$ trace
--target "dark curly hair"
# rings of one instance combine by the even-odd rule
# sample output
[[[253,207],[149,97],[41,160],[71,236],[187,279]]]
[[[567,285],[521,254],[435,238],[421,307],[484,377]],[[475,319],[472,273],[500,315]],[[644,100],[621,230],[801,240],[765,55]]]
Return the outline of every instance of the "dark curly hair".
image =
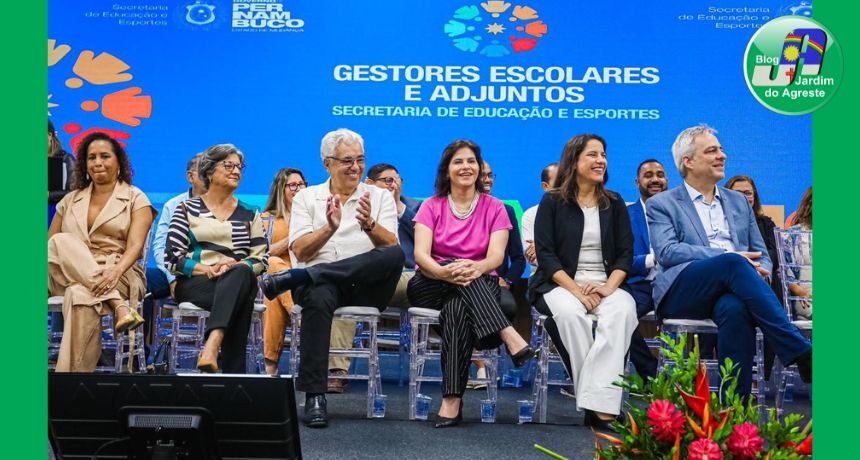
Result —
[[[95,132],[86,136],[80,143],[76,151],[76,161],[73,176],[73,189],[80,190],[87,188],[92,181],[87,172],[87,154],[89,146],[96,141],[102,140],[110,143],[119,163],[119,173],[118,180],[131,185],[132,181],[133,173],[128,156],[120,143],[115,139],[103,132]]]
[[[449,166],[456,152],[463,148],[469,148],[475,155],[478,166],[478,173],[475,188],[478,193],[483,193],[483,187],[479,179],[483,175],[484,164],[481,155],[481,149],[477,144],[470,140],[461,139],[450,143],[443,151],[442,157],[437,170],[437,174],[435,182],[435,196],[440,197],[446,196],[450,193],[451,187],[451,183],[449,175]]]

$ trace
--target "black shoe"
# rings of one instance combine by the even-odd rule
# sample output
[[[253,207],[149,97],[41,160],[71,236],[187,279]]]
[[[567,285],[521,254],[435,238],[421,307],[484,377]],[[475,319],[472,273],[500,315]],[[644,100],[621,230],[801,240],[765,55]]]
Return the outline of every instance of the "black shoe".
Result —
[[[304,422],[308,427],[315,428],[323,428],[327,427],[327,402],[324,394],[318,394],[320,395],[308,396],[306,398],[304,412]]]
[[[531,359],[535,357],[536,353],[534,349],[529,346],[527,346],[515,354],[510,354],[510,350],[508,349],[509,356],[510,356],[515,367],[519,368],[523,366]]]
[[[437,415],[436,420],[434,427],[437,428],[446,428],[456,426],[462,422],[462,418],[463,400],[461,399],[457,416],[453,418],[450,418]]]
[[[586,409],[584,418],[583,425],[591,428],[596,431],[604,431],[615,432],[615,431],[611,424],[615,421],[621,421],[621,415],[617,416],[613,419],[609,420],[603,420],[593,411]]]
[[[812,351],[809,351],[796,359],[794,364],[797,366],[798,372],[803,382],[808,384],[812,383]]]
[[[294,278],[290,269],[285,270],[273,273],[265,273],[260,276],[260,286],[265,297],[270,300],[274,300],[277,296],[286,291],[291,290],[303,284]]]

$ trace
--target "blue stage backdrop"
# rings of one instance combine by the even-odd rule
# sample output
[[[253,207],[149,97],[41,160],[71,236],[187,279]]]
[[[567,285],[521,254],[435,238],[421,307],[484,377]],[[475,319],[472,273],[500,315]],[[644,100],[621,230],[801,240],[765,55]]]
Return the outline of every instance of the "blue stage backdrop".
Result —
[[[495,195],[528,207],[540,200],[539,173],[545,164],[558,160],[564,143],[575,134],[593,132],[608,139],[610,186],[632,202],[638,195],[633,183],[638,162],[652,156],[667,164],[671,187],[681,182],[671,160],[670,146],[680,129],[703,122],[715,127],[728,155],[727,175],[748,174],[756,179],[764,203],[784,205],[788,214],[811,183],[811,118],[777,115],[758,104],[745,85],[742,66],[745,46],[758,26],[779,15],[812,13],[810,3],[793,0],[753,2],[721,1],[702,3],[676,0],[659,2],[527,0],[523,2],[299,0],[78,1],[49,1],[49,69],[48,110],[67,148],[91,129],[112,129],[127,145],[135,172],[134,182],[158,204],[184,189],[184,164],[194,154],[215,143],[233,143],[245,153],[248,166],[240,190],[242,198],[262,205],[276,169],[289,166],[302,169],[312,184],[326,178],[319,156],[319,140],[329,130],[345,126],[365,136],[368,163],[389,162],[401,169],[406,195],[425,197],[432,193],[435,170],[443,147],[457,137],[476,140],[497,173]]]

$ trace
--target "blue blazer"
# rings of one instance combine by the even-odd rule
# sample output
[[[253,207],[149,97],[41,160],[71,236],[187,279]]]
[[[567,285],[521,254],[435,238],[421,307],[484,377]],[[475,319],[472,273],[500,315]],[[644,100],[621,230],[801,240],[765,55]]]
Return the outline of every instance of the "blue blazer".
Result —
[[[650,238],[659,267],[657,276],[652,283],[655,305],[659,306],[662,299],[672,285],[676,277],[692,262],[720,255],[726,252],[722,249],[710,247],[707,236],[684,184],[656,195],[646,202],[646,212],[650,230]],[[734,246],[737,251],[759,251],[763,254],[758,261],[765,270],[772,271],[772,264],[766,247],[757,225],[755,215],[743,194],[720,187],[721,201],[728,224]]]
[[[416,265],[414,257],[414,224],[413,220],[421,204],[419,200],[405,196],[401,196],[400,200],[405,204],[405,209],[403,214],[398,219],[398,236],[401,248],[405,255],[404,268],[410,269],[414,269]]]
[[[645,210],[639,199],[627,207],[630,218],[631,226],[634,239],[634,256],[632,270],[628,277],[628,283],[634,283],[641,282],[648,273],[645,263],[646,256],[650,254],[651,247],[646,220]]]

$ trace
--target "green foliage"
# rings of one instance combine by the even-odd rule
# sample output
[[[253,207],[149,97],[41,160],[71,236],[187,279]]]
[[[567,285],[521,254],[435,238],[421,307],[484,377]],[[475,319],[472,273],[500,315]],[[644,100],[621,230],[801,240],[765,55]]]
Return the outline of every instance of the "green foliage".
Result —
[[[637,375],[627,376],[616,384],[630,393],[630,400],[625,408],[628,416],[624,423],[614,422],[616,443],[598,438],[595,451],[596,458],[609,460],[631,458],[672,459],[676,449],[673,444],[657,441],[648,424],[648,409],[655,400],[667,400],[674,404],[686,417],[685,432],[680,439],[679,458],[686,459],[689,445],[698,438],[690,423],[690,419],[700,427],[704,427],[703,414],[696,414],[681,395],[682,391],[694,396],[699,360],[698,340],[695,336],[692,350],[687,349],[687,335],[681,335],[678,340],[662,333],[660,338],[664,345],[664,353],[668,361],[677,364],[659,369],[658,375],[645,381]],[[711,428],[710,438],[721,447],[727,460],[732,458],[725,445],[735,426],[748,422],[759,425],[759,435],[764,441],[764,449],[759,458],[794,460],[806,457],[797,454],[794,446],[800,444],[811,427],[811,421],[806,430],[801,430],[798,425],[803,419],[803,415],[791,414],[780,421],[772,408],[766,418],[762,418],[755,399],[751,397],[746,401],[737,393],[738,377],[738,366],[727,358],[720,368],[720,383],[718,392],[709,392],[707,406],[715,421]]]

